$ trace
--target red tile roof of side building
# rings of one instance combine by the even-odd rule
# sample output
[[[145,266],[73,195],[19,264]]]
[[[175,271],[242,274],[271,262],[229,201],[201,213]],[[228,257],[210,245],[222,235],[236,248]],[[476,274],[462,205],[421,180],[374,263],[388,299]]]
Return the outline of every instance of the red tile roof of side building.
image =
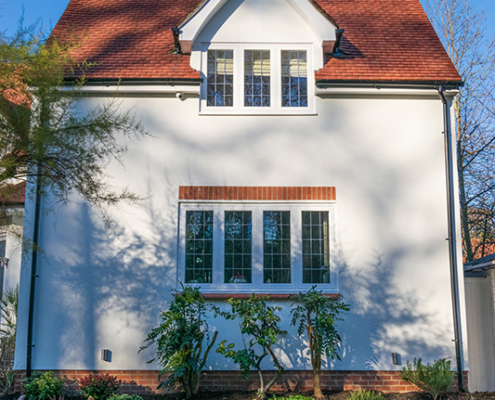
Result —
[[[7,205],[24,204],[25,202],[26,182],[21,182],[14,185],[8,185],[0,188],[0,205]]]
[[[326,55],[324,67],[315,73],[316,81],[351,82],[399,82],[424,83],[461,82],[461,78],[452,64],[418,0],[312,0],[345,31],[340,48],[345,53],[339,57]],[[96,63],[88,72],[87,78],[132,79],[199,79],[201,74],[190,67],[190,59],[188,55],[173,54],[174,42],[171,28],[180,24],[204,0],[71,0],[51,35],[65,41],[74,37],[83,37],[80,49],[76,52],[76,58]]]

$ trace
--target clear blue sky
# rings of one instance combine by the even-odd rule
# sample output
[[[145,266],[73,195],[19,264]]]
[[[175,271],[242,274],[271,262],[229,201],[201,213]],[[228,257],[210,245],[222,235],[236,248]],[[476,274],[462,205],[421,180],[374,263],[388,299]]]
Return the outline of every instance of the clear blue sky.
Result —
[[[53,28],[68,4],[69,0],[0,0],[0,31],[7,31],[7,34],[14,33],[19,19],[22,14],[23,5],[25,10],[25,23],[28,24],[35,22],[40,17],[47,33]],[[495,0],[470,0],[475,4],[481,4],[487,15],[490,32],[495,36]]]

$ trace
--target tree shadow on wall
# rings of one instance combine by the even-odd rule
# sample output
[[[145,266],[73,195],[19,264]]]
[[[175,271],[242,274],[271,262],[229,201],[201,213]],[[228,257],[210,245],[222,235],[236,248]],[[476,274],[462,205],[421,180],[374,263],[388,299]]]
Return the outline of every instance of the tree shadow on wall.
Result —
[[[57,222],[45,229],[56,230],[60,226],[60,232],[52,236],[41,265],[40,274],[44,279],[37,304],[38,316],[42,310],[50,309],[50,313],[36,322],[37,340],[34,357],[34,365],[43,363],[52,369],[66,369],[68,365],[75,369],[95,370],[112,368],[112,363],[103,362],[100,358],[101,349],[113,349],[113,362],[128,369],[141,369],[152,356],[149,350],[138,354],[139,346],[152,328],[156,326],[160,310],[167,308],[171,293],[177,282],[176,259],[176,242],[177,222],[175,194],[169,185],[165,184],[159,189],[167,192],[160,195],[160,199],[170,202],[159,205],[153,204],[151,186],[148,187],[149,197],[135,210],[130,208],[117,211],[123,223],[115,224],[110,231],[100,217],[85,204],[69,208],[61,207],[58,211]],[[52,239],[58,235],[59,241],[54,245]]]
[[[399,249],[390,254],[379,254],[375,256],[376,261],[357,270],[351,270],[347,264],[343,263],[340,268],[340,277],[344,301],[350,305],[351,309],[344,321],[339,323],[339,329],[342,333],[341,363],[336,362],[329,365],[348,370],[401,370],[400,366],[393,366],[391,353],[396,352],[402,355],[402,360],[420,357],[426,359],[439,358],[451,355],[453,347],[451,340],[452,332],[440,322],[433,308],[428,309],[428,299],[419,295],[421,288],[401,289],[394,280],[396,279],[394,265],[398,265],[406,251]]]

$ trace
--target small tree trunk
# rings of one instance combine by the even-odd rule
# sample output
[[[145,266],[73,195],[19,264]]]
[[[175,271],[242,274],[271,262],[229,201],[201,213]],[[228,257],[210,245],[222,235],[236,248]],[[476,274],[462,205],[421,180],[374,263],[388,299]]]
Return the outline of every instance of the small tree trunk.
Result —
[[[308,334],[308,339],[311,361],[313,372],[314,398],[318,399],[322,399],[324,397],[322,393],[320,377],[321,377],[321,355],[317,351],[319,344],[317,341],[319,340],[318,336],[314,332],[312,326],[310,323],[310,315],[308,311],[308,324],[306,327]]]
[[[321,368],[313,368],[314,389],[314,397],[317,399],[321,399],[324,397],[321,390],[321,381],[320,383]]]
[[[194,372],[191,372],[191,392],[194,396],[198,394],[199,388],[199,374]]]
[[[190,377],[190,373],[191,372],[187,371],[184,373],[183,382],[183,387],[185,392],[186,398],[187,399],[191,398],[192,396],[191,386]]]
[[[263,379],[261,369],[261,358],[257,365],[258,372],[260,377],[260,384],[261,382],[260,388],[258,392],[258,397],[261,399],[265,399],[267,393],[274,384],[281,376],[284,370],[284,369],[279,362],[278,359],[269,346],[265,354],[265,355],[269,353],[271,356],[275,366],[277,367],[277,371],[275,376],[264,386],[263,383]]]

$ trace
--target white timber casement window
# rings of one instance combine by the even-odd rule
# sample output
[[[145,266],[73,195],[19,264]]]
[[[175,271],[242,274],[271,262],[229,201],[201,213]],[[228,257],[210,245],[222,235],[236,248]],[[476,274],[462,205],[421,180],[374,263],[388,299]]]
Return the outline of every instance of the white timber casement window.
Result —
[[[338,279],[336,271],[335,216],[335,202],[242,202],[228,201],[224,202],[206,201],[204,202],[179,202],[179,281],[186,284],[197,285],[206,293],[222,292],[227,293],[292,293],[310,288],[314,285],[328,293],[338,293]]]
[[[256,115],[271,114],[275,115],[286,114],[314,114],[314,73],[310,60],[312,60],[310,44],[293,45],[283,44],[245,44],[203,44],[202,63],[203,84],[201,92],[200,113],[220,115],[225,114],[241,114]]]

